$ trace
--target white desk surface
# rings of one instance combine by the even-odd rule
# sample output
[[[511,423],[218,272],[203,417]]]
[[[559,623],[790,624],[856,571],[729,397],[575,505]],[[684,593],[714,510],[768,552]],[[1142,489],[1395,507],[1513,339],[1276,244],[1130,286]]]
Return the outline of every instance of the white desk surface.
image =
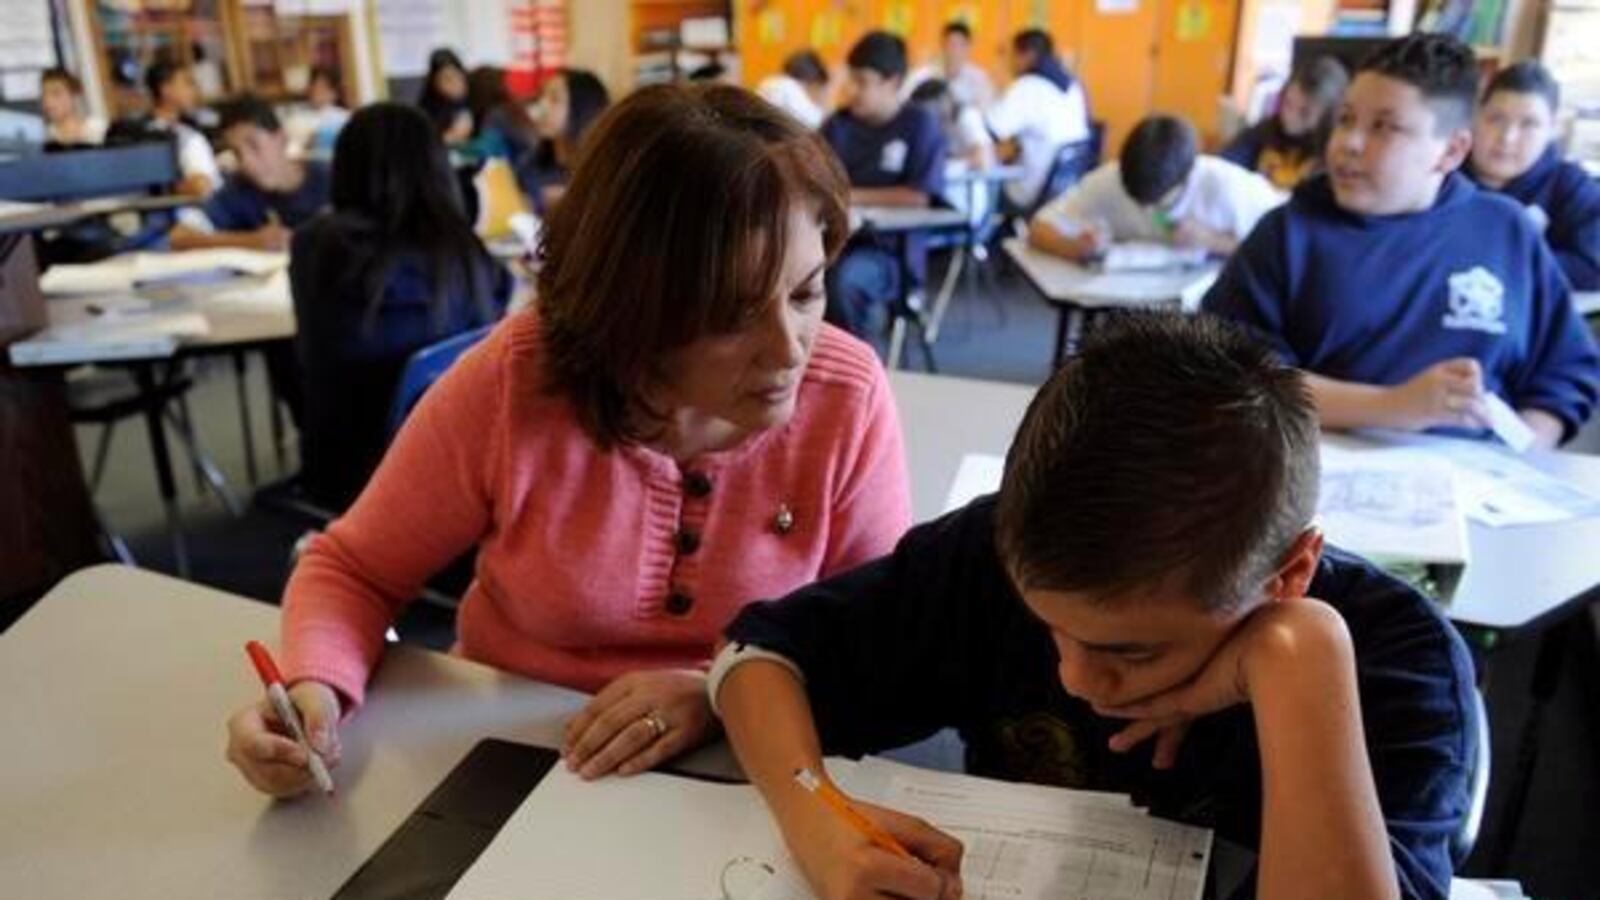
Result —
[[[1469,522],[1470,562],[1447,611],[1454,621],[1483,627],[1510,630],[1533,624],[1586,595],[1600,600],[1600,517],[1549,524],[1500,528]],[[912,482],[914,518],[919,522],[938,515],[963,455],[971,452],[1003,456],[1034,392],[1031,387],[897,372],[890,375],[902,421]],[[1529,454],[1524,460],[1540,469],[1600,496],[1600,456],[1558,452]],[[1329,440],[1348,444],[1401,443],[1425,445],[1442,439],[1416,435],[1337,435]]]
[[[1574,291],[1572,295],[1573,302],[1580,315],[1587,316],[1600,315],[1600,291],[1590,291],[1584,292]]]
[[[479,739],[491,736],[556,747],[564,721],[584,702],[582,695],[513,677],[474,663],[415,648],[389,647],[366,705],[344,728],[338,796],[277,804],[249,788],[223,758],[226,717],[262,693],[241,647],[248,638],[276,641],[278,608],[140,570],[104,565],[71,575],[0,638],[0,721],[7,722],[4,763],[0,769],[0,896],[40,900],[214,898],[241,900],[329,897],[369,857]],[[735,771],[727,752],[716,747],[697,756],[695,768],[725,774]]]
[[[854,205],[850,210],[852,231],[868,226],[885,233],[967,227],[968,222],[965,214],[960,211],[943,207],[913,207]]]
[[[999,183],[1021,179],[1027,173],[1020,165],[999,164],[985,168],[976,168],[964,160],[957,159],[948,161],[945,170],[945,179],[948,184],[987,183]]]
[[[1162,306],[1177,306],[1189,313],[1198,310],[1202,298],[1216,278],[1219,268],[1211,267],[1162,272],[1100,272],[1030,247],[1024,238],[1009,238],[1003,245],[1005,251],[1039,292],[1050,302],[1092,309]]]

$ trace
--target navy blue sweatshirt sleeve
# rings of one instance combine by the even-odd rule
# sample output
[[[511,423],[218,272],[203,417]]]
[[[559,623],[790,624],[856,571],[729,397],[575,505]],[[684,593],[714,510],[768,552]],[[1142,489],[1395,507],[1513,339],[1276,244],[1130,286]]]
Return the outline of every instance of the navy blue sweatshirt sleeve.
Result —
[[[913,132],[914,137],[908,150],[905,173],[906,185],[924,191],[932,202],[943,194],[945,179],[944,173],[948,153],[947,140],[932,112],[917,108],[918,122]]]
[[[1292,346],[1285,326],[1290,298],[1287,252],[1287,228],[1285,207],[1279,207],[1264,216],[1230,259],[1202,302],[1202,311],[1235,321],[1249,328],[1272,346],[1288,366],[1304,366],[1304,361]]]
[[[1600,389],[1600,356],[1593,337],[1572,304],[1570,288],[1555,259],[1541,241],[1534,249],[1532,332],[1528,336],[1527,366],[1512,381],[1510,401],[1515,408],[1537,408],[1557,416],[1564,424],[1563,440],[1571,438],[1593,412]]]
[[[997,615],[982,615],[983,598],[1005,580],[992,547],[992,528],[979,503],[908,531],[891,555],[793,593],[784,599],[747,605],[725,631],[729,641],[756,645],[791,658],[801,669],[824,752],[857,756],[911,743],[946,727],[957,726],[974,706],[974,670],[981,664],[974,649],[991,645]]]
[[[1558,208],[1552,211],[1546,237],[1564,273],[1575,289],[1581,291],[1600,291],[1600,183],[1578,166],[1565,163],[1559,176],[1557,190],[1561,196]]]

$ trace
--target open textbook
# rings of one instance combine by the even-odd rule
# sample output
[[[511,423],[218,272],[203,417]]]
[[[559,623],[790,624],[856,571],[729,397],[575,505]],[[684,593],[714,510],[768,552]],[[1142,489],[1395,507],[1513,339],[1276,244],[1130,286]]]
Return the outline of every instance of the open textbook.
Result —
[[[543,779],[450,893],[450,900],[716,900],[814,900],[754,788],[656,773],[585,783],[558,765]],[[1151,817],[1132,806],[1128,796],[1011,784],[957,774],[932,772],[869,757],[860,763],[830,758],[826,767],[835,780],[855,796],[923,817],[963,841],[966,851],[962,874],[965,897],[977,900],[1196,900],[1201,896],[1211,849],[1211,832]]]

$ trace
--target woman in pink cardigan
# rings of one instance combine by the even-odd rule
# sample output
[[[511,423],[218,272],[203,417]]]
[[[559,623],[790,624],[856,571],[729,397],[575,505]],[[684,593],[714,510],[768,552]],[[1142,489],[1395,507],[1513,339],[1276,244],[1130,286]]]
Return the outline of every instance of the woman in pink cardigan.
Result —
[[[430,575],[476,546],[476,574],[458,610],[456,653],[539,680],[599,693],[568,727],[563,754],[584,777],[639,772],[706,739],[712,727],[702,674],[720,630],[745,603],[774,596],[888,552],[909,522],[908,486],[898,421],[882,368],[868,347],[823,323],[823,272],[847,237],[848,182],[825,143],[743,89],[648,87],[618,105],[600,122],[544,235],[537,311],[511,316],[432,388],[410,417],[357,502],[305,551],[286,589],[282,630],[284,670],[314,749],[336,764],[338,722],[358,708],[390,623]],[[266,704],[255,704],[229,719],[229,758],[251,784],[275,796],[296,795],[311,785],[307,759]]]

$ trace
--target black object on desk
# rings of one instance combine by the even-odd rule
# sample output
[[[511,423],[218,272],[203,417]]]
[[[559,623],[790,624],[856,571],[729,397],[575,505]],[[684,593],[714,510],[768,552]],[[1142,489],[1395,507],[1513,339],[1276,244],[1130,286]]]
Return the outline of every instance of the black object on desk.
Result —
[[[445,897],[531,791],[560,760],[558,751],[495,739],[480,741],[443,781],[336,893],[332,900],[431,900]]]

